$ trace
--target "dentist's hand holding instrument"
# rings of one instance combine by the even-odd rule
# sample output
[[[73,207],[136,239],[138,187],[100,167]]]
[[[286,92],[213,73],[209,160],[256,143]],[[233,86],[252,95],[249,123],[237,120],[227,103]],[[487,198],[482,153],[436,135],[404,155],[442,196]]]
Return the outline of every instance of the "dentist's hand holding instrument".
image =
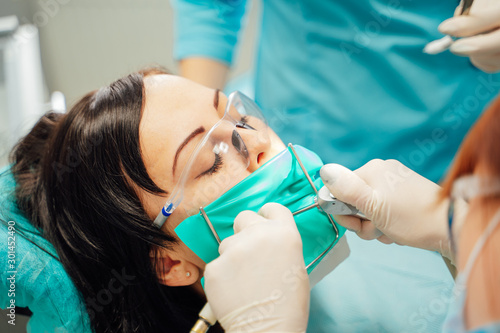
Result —
[[[450,51],[458,55],[470,57],[471,62],[477,67],[487,72],[495,72],[500,71],[500,3],[498,0],[475,0],[470,9],[468,15],[462,15],[456,16],[445,21],[438,27],[440,31],[455,37],[462,37],[451,45]]]
[[[444,38],[428,44],[424,50],[424,52],[435,54],[443,51],[449,48],[450,51],[461,56],[467,56],[476,67],[486,72],[496,72],[500,70],[500,1],[496,0],[463,0],[455,12],[454,17],[444,21],[439,27],[439,31],[448,35]]]
[[[219,322],[226,332],[305,332],[307,327],[310,294],[308,278],[302,253],[302,241],[291,212],[284,206],[274,203],[270,203],[263,206],[258,213],[244,211],[237,216],[234,222],[234,235],[223,240],[219,249],[221,256],[206,265],[205,274],[205,290],[208,301]]]
[[[338,199],[357,208],[366,215],[366,219],[347,215],[335,216],[335,221],[354,232],[361,238],[366,240],[377,239],[386,244],[395,243],[439,252],[444,256],[451,259],[451,251],[446,222],[448,211],[448,201],[439,202],[438,196],[441,187],[419,175],[396,160],[373,160],[353,172],[339,164],[328,164],[322,167],[320,174],[323,181],[332,194]]]
[[[219,249],[221,255],[205,267],[205,293],[215,316],[227,332],[306,332],[309,296],[307,275],[302,254],[302,242],[290,211],[279,204],[271,203],[262,207],[258,214],[250,211],[241,212],[234,221],[235,234],[222,242]],[[373,160],[353,172],[339,164],[328,164],[322,167],[320,174],[325,186],[318,193],[317,206],[328,213],[335,214],[335,220],[364,239],[377,239],[384,243],[396,243],[438,252],[453,261],[453,256],[446,223],[448,211],[448,200],[439,201],[440,187],[406,167],[396,160]],[[465,202],[455,201],[455,216],[460,217],[466,209]],[[459,229],[461,222],[459,217],[455,223]],[[324,194],[327,188],[334,197]]]

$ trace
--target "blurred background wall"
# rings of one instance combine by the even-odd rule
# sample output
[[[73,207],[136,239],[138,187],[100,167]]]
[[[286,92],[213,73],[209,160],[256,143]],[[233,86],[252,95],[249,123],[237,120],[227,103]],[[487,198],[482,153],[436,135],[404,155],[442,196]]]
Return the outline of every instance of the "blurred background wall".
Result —
[[[39,30],[39,36],[44,78],[46,84],[45,93],[46,103],[51,92],[60,91],[64,93],[68,107],[85,93],[108,84],[117,78],[148,65],[157,64],[164,66],[173,72],[177,73],[177,66],[172,56],[173,36],[173,14],[169,0],[0,0],[0,17],[16,14],[21,24],[33,23]],[[237,58],[230,77],[236,77],[251,68],[254,56],[254,45],[258,31],[256,22],[260,14],[260,1],[249,1],[251,8],[247,27],[243,33]],[[4,116],[0,114],[0,123],[7,123]],[[5,97],[0,92],[0,105]],[[0,142],[1,146],[6,147],[6,142]]]

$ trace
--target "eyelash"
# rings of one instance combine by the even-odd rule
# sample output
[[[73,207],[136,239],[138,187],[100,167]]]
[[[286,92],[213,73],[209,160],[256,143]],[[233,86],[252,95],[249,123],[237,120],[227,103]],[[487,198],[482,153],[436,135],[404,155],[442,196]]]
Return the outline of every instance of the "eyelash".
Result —
[[[243,115],[240,120],[242,123],[247,124],[249,119],[248,117],[249,116]]]
[[[195,178],[199,178],[206,175],[211,175],[219,171],[223,164],[223,161],[222,156],[220,153],[216,153],[215,156],[215,160],[213,166],[209,169],[205,171]]]
[[[215,160],[213,166],[209,169],[205,171],[195,178],[199,178],[202,177],[206,175],[211,175],[219,171],[223,164],[223,162],[221,154],[217,153],[216,155],[215,153]],[[240,118],[241,123],[247,124],[249,119],[248,120],[248,116],[244,115]]]

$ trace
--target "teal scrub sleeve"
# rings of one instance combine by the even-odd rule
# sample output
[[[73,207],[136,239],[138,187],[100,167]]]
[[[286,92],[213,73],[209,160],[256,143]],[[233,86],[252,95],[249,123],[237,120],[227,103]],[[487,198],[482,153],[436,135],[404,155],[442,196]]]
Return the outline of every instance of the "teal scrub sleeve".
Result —
[[[240,30],[246,10],[246,0],[195,0],[191,1],[187,0],[172,0],[172,4],[175,14],[174,32],[175,36],[174,43],[174,59],[179,60],[189,57],[196,56],[206,57],[220,61],[229,65],[232,63],[235,46],[237,43]]]
[[[18,209],[15,203],[14,193],[15,183],[12,176],[8,170],[4,170],[0,175],[0,308],[10,310],[13,299],[16,307],[28,307],[33,313],[27,324],[27,332],[69,332],[82,333],[91,332],[89,318],[81,296],[57,258],[57,254],[52,244],[43,238],[40,233],[24,216]],[[38,247],[40,246],[53,255],[50,255]],[[14,226],[9,231],[8,224]],[[10,255],[14,261],[8,261]]]

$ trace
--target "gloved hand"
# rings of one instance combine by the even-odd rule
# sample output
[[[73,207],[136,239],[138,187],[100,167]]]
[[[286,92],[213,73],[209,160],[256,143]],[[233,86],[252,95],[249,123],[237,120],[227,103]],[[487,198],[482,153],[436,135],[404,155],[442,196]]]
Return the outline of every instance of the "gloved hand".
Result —
[[[447,222],[449,200],[438,201],[440,187],[436,184],[419,175],[395,160],[373,160],[353,172],[338,164],[328,164],[322,167],[320,174],[323,181],[333,195],[340,200],[352,205],[364,213],[368,221],[351,216],[335,216],[336,221],[350,230],[356,232],[360,238],[367,240],[376,239],[387,244],[395,242],[401,245],[406,245],[439,252],[450,259],[452,255],[450,248],[449,234]]]
[[[207,265],[205,271],[205,293],[213,312],[226,332],[306,332],[309,307],[309,282],[302,252],[302,241],[291,213],[286,207],[275,203],[263,205],[258,214],[250,211],[242,211],[234,221],[234,235],[223,240],[219,248],[220,256]]]
[[[454,42],[450,47],[450,51],[458,55],[470,57],[471,62],[480,69],[486,72],[496,72],[500,70],[500,1],[496,0],[475,0],[471,7],[468,15],[459,15],[462,7],[462,3],[458,6],[454,17],[444,21],[438,28],[441,33],[457,37],[464,37]]]

